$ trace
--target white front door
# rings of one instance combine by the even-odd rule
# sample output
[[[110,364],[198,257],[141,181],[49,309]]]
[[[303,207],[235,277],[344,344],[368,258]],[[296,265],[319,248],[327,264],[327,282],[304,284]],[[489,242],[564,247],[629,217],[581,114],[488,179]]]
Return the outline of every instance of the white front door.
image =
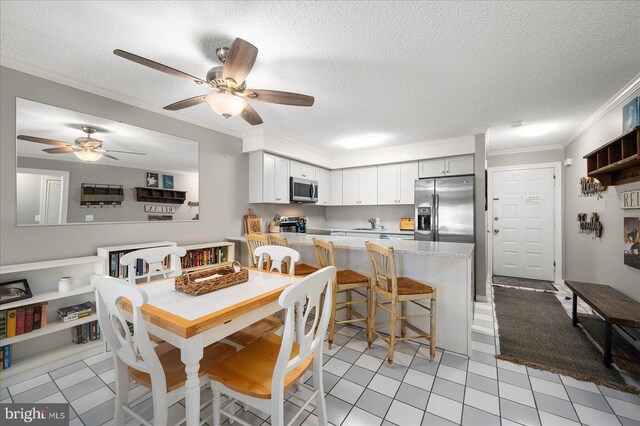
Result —
[[[553,281],[555,271],[554,256],[554,167],[536,169],[497,171],[493,173],[492,189],[493,193],[493,217],[490,218],[493,241],[493,274],[515,277]]]

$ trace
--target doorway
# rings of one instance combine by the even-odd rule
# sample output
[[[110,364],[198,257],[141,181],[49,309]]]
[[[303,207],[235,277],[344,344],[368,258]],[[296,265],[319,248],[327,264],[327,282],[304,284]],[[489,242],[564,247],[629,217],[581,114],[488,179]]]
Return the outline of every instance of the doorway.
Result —
[[[69,180],[69,172],[65,171],[24,168],[17,168],[17,185],[20,189],[17,193],[17,225],[46,225],[67,223]]]
[[[561,261],[562,257],[561,242],[562,235],[561,224],[561,200],[560,163],[490,168],[488,172],[488,200],[489,264],[490,275],[556,282],[561,280]]]

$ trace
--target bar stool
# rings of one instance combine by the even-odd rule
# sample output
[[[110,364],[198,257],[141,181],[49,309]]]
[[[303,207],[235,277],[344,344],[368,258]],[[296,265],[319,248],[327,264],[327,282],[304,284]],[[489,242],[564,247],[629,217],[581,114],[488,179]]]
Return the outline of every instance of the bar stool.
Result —
[[[348,324],[361,321],[365,323],[368,330],[370,319],[370,299],[369,295],[370,279],[366,276],[352,270],[345,269],[337,271],[336,283],[332,286],[332,301],[331,317],[329,325],[329,336],[328,338],[329,350],[332,345],[336,324]],[[313,241],[316,253],[317,261],[321,268],[328,266],[336,266],[335,254],[332,242],[314,238]],[[352,309],[352,305],[360,305],[362,304],[366,305],[366,317]],[[338,321],[336,319],[337,310],[346,309],[346,319]],[[345,292],[346,302],[338,302],[338,293]],[[356,293],[364,298],[363,300],[352,301],[352,292]],[[361,290],[365,290],[364,294]]]
[[[295,268],[295,276],[306,276],[319,270],[316,267],[302,263],[296,263]],[[289,247],[287,238],[282,236],[274,235],[269,235],[270,244],[277,246]]]
[[[268,235],[256,234],[245,234],[246,243],[248,248],[249,266],[253,268],[257,268],[257,258],[254,252],[256,248],[262,246],[270,244]]]
[[[404,277],[397,277],[394,249],[383,245],[366,241],[365,244],[371,264],[373,280],[372,285],[372,300],[371,317],[368,329],[368,342],[370,347],[375,334],[389,344],[388,364],[392,365],[395,345],[397,341],[424,338],[430,341],[430,357],[433,361],[435,357],[436,329],[436,289],[432,286]],[[425,332],[409,322],[408,318],[430,318],[430,333]],[[423,309],[428,310],[428,314],[406,315],[406,302],[411,302]],[[378,323],[375,322],[376,306],[381,308],[390,313],[390,320]],[[384,325],[389,323],[390,331],[388,339],[376,330],[376,326]],[[397,320],[401,320],[401,337],[396,336]],[[406,328],[408,328],[418,334],[406,337]],[[417,302],[430,300],[430,305],[426,306]],[[378,299],[378,295],[389,301],[380,303]],[[398,315],[398,305],[400,305],[401,314]],[[390,304],[390,309],[385,306]]]

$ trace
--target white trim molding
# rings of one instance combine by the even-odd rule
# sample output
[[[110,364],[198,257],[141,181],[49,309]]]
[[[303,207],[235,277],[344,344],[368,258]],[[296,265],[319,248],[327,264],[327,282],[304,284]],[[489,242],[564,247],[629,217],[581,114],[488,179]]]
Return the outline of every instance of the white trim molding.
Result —
[[[165,110],[161,107],[155,106],[119,93],[90,84],[83,81],[23,62],[0,55],[0,66],[10,68],[33,76],[38,77],[96,95],[117,101],[155,113],[159,114],[205,128],[240,138],[244,137],[242,133],[234,130],[192,118],[173,112]]]
[[[638,74],[626,85],[594,113],[586,120],[573,132],[569,136],[562,144],[565,147],[571,143],[592,126],[599,120],[608,113],[623,102],[629,95],[639,89],[640,89],[640,74]]]
[[[487,153],[487,157],[492,156],[496,156],[516,154],[535,152],[545,151],[552,150],[564,150],[564,146],[560,144],[551,144],[553,145],[537,146],[524,148],[503,150],[491,151]]]
[[[489,127],[478,127],[470,129],[470,133],[473,135],[487,133],[489,129]]]

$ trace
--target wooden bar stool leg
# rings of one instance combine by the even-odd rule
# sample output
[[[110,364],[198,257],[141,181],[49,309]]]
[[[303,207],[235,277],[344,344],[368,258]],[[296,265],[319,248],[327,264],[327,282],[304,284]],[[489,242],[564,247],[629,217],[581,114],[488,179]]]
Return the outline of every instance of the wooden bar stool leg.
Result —
[[[406,335],[406,319],[403,318],[401,321],[401,337],[405,337]],[[406,302],[400,302],[401,306],[401,315],[402,317],[406,317]]]
[[[334,334],[335,330],[336,314],[336,310],[337,288],[337,283],[334,282],[331,289],[333,297],[332,298],[332,306],[330,319],[329,326],[329,333],[328,344],[330,350],[333,343]]]
[[[366,296],[366,320],[365,325],[367,330],[367,334],[368,336],[369,322],[370,324],[371,314],[371,300],[370,281],[367,287],[365,292]],[[368,340],[369,345],[372,343]]]
[[[370,297],[369,310],[369,316],[367,324],[367,334],[368,346],[370,349],[373,341],[373,332],[375,325],[376,303],[377,297],[375,292],[371,287],[369,291]]]
[[[346,292],[346,303],[347,301],[346,308],[347,306],[346,313],[346,320],[351,320],[352,318],[351,304],[350,303],[352,300],[351,290],[349,288]]]
[[[435,360],[436,338],[436,301],[435,297],[431,299],[430,306],[431,310],[430,325],[430,356],[431,361]]]
[[[393,363],[393,357],[394,353],[396,336],[397,316],[397,307],[398,303],[397,300],[392,299],[391,306],[391,317],[390,328],[389,343],[388,364],[390,367]]]

